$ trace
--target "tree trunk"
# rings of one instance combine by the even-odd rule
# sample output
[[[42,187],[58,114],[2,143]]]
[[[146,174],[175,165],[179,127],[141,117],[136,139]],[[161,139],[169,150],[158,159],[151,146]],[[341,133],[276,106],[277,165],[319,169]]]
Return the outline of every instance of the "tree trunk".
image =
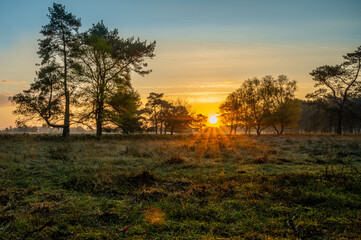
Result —
[[[155,120],[154,118],[155,122],[155,133],[157,136],[158,130],[158,125],[157,114],[155,110],[155,115],[154,116]]]
[[[275,125],[272,124],[272,126],[276,132],[277,135],[280,135],[280,132]]]
[[[99,94],[99,99],[100,97],[96,111],[97,112],[96,117],[96,135],[97,137],[101,137],[102,135],[102,129],[104,118],[104,91],[101,86],[101,88]]]
[[[284,125],[281,123],[280,135],[283,135],[284,131]]]
[[[258,122],[256,130],[258,138],[259,136],[260,138],[261,132],[261,127],[259,123]]]
[[[170,132],[171,130],[171,135],[173,135],[174,129],[172,125]]]
[[[68,87],[67,78],[67,56],[65,39],[65,35],[63,33],[63,41],[64,67],[64,84],[65,104],[64,123],[63,131],[63,135],[61,135],[65,138],[69,137],[70,131],[70,99]]]
[[[97,137],[101,137],[102,135],[102,120],[98,118],[96,120],[96,135]]]
[[[64,120],[63,135],[61,135],[65,138],[69,137],[70,133],[70,99],[69,92],[67,88],[67,82],[68,81],[64,80],[64,86],[66,90],[65,91],[65,111]],[[66,77],[63,78],[66,79]]]
[[[337,134],[340,135],[342,134],[342,129],[343,117],[343,113],[342,115],[343,111],[341,110],[338,111],[338,115],[337,130]]]

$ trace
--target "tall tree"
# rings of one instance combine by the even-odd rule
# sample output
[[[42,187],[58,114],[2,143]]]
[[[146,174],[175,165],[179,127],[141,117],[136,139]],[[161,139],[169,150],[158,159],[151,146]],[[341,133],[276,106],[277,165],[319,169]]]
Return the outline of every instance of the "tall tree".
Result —
[[[343,58],[346,60],[342,64],[336,65],[327,65],[321,66],[312,71],[310,74],[315,82],[315,87],[319,88],[314,93],[307,94],[306,98],[313,100],[317,100],[325,102],[332,102],[336,109],[337,115],[337,126],[336,130],[337,134],[342,134],[343,130],[343,124],[346,108],[352,98],[356,98],[360,95],[361,83],[358,79],[361,67],[361,46],[351,53],[347,53]]]
[[[39,49],[38,53],[42,60],[42,64],[46,64],[50,60],[54,60],[57,58],[61,58],[62,77],[62,81],[65,100],[64,120],[63,129],[63,136],[65,137],[69,135],[70,129],[70,98],[68,73],[69,67],[73,62],[72,55],[73,47],[77,41],[76,34],[81,24],[81,20],[77,18],[72,14],[65,11],[65,6],[59,4],[53,3],[53,8],[49,8],[49,15],[47,15],[50,20],[50,24],[44,25],[40,33],[44,35],[45,39],[39,40]]]
[[[50,21],[47,25],[43,26],[40,33],[46,38],[39,40],[39,49],[38,54],[41,59],[41,67],[36,82],[30,86],[30,89],[16,95],[11,99],[17,106],[15,113],[25,115],[36,114],[39,118],[44,120],[50,127],[63,128],[63,137],[69,136],[70,126],[70,104],[69,67],[73,61],[72,57],[73,47],[76,42],[76,34],[82,22],[71,13],[65,11],[65,6],[54,3],[52,8],[49,8],[49,14],[47,15]],[[63,124],[59,123],[62,118]]]
[[[77,66],[80,84],[78,94],[79,98],[82,99],[84,104],[80,107],[83,111],[79,122],[90,122],[95,121],[97,136],[101,136],[104,124],[108,122],[111,108],[110,103],[116,94],[125,89],[131,89],[131,73],[134,72],[142,76],[149,74],[152,70],[144,70],[147,66],[145,59],[154,57],[155,41],[149,44],[145,41],[141,41],[133,37],[125,39],[119,37],[118,29],[110,30],[100,21],[82,35],[82,44],[78,50],[78,59]]]

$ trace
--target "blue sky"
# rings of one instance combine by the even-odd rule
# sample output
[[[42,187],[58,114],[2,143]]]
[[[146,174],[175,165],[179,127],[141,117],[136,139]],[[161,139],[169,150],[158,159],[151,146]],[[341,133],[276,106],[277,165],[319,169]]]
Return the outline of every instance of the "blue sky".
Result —
[[[69,11],[81,18],[85,29],[90,27],[94,23],[102,19],[111,28],[118,28],[123,34],[133,34],[173,39],[191,38],[196,41],[206,41],[211,36],[211,41],[226,40],[230,37],[234,37],[238,40],[275,43],[301,42],[305,41],[309,43],[326,41],[336,43],[346,42],[351,44],[355,39],[360,39],[361,33],[359,29],[361,22],[361,1],[355,0],[306,0],[300,1],[290,0],[268,1],[270,0],[257,1],[227,0],[223,1],[207,0],[164,0],[110,1],[72,0],[74,1],[56,1],[65,5]],[[27,34],[37,34],[41,26],[47,23],[47,8],[52,5],[52,1],[38,0],[1,0],[0,17],[0,44],[1,48],[6,48],[19,38]]]
[[[135,36],[150,41],[157,40],[156,57],[149,62],[153,72],[148,77],[133,76],[133,85],[141,94],[143,98],[152,91],[163,92],[168,96],[186,98],[195,106],[196,110],[206,114],[217,111],[217,106],[229,92],[237,88],[244,79],[255,76],[274,75],[285,74],[298,81],[299,88],[298,97],[303,98],[306,93],[313,91],[313,83],[309,74],[315,67],[326,64],[334,64],[342,61],[342,55],[356,49],[361,43],[361,0],[355,0],[255,0],[251,1],[233,0],[139,0],[127,1],[105,0],[101,1],[89,0],[55,1],[64,4],[67,10],[82,19],[82,30],[88,29],[92,24],[102,20],[110,28],[118,28],[123,37]],[[53,1],[39,0],[0,0],[0,128],[11,124],[15,116],[10,116],[12,107],[4,100],[10,95],[15,94],[28,87],[35,77],[37,57],[37,39],[41,38],[39,32],[42,26],[48,23],[47,12]]]

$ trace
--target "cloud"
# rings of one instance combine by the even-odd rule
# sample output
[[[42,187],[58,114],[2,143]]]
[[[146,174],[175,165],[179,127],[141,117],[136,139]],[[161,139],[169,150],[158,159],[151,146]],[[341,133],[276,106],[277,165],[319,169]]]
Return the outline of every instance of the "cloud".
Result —
[[[27,82],[23,81],[18,81],[20,82],[16,81],[4,80],[0,80],[0,84],[24,84]]]
[[[3,92],[0,92],[0,107],[10,106],[9,97],[12,96],[11,94]]]

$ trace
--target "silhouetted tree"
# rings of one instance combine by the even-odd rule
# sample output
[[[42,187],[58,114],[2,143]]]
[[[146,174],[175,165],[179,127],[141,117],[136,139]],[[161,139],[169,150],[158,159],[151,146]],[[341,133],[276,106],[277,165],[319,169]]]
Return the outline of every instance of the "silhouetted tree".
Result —
[[[148,117],[149,122],[151,127],[154,127],[155,133],[166,134],[168,130],[172,136],[174,132],[182,132],[190,127],[193,120],[191,111],[191,107],[188,103],[183,101],[179,99],[175,101],[168,101],[163,98],[165,94],[161,93],[152,93],[147,97],[147,102],[145,106],[144,111]]]
[[[230,129],[230,134],[232,134],[232,130],[236,135],[237,128],[240,124],[241,118],[241,111],[242,104],[240,101],[241,96],[239,95],[240,91],[236,91],[231,93],[227,96],[225,101],[219,106],[221,122]]]
[[[193,127],[201,131],[207,126],[208,117],[202,114],[197,114],[195,118],[193,120]]]
[[[263,130],[270,126],[269,120],[270,112],[271,98],[270,91],[268,88],[268,83],[263,78],[263,82],[257,78],[256,78],[246,80],[242,85],[242,88],[245,94],[245,101],[248,107],[249,111],[249,115],[250,125],[256,130],[257,136],[260,136]]]
[[[244,81],[239,89],[229,94],[224,102],[220,105],[221,119],[224,125],[228,126],[230,129],[230,133],[235,132],[238,126],[245,128],[245,133],[249,133],[251,126],[255,129],[258,136],[260,135],[263,130],[271,126],[273,127],[278,134],[283,134],[285,128],[287,127],[296,126],[300,113],[300,107],[298,101],[295,99],[294,94],[296,90],[296,81],[290,81],[285,75],[281,75],[276,79],[271,76],[266,76],[261,79],[255,78]]]
[[[179,99],[174,102],[170,104],[168,115],[166,118],[166,129],[170,128],[170,132],[172,136],[174,132],[183,132],[188,129],[189,129],[193,120],[193,119],[191,111],[191,107],[188,103],[183,101]]]
[[[15,103],[17,107],[14,114],[20,114],[32,119],[35,118],[44,120],[49,126],[57,128],[63,128],[63,137],[69,136],[70,126],[70,89],[69,68],[73,61],[72,57],[73,47],[77,41],[76,34],[82,22],[72,14],[65,11],[64,5],[54,3],[52,8],[49,8],[49,15],[47,15],[50,21],[47,25],[43,26],[40,33],[46,38],[39,40],[39,49],[38,54],[41,59],[41,67],[34,84],[31,84],[30,89],[23,91],[23,93],[18,94],[11,98],[11,101]]]
[[[160,108],[158,113],[159,125],[160,123],[159,130],[160,134],[166,134],[167,130],[168,130],[170,118],[174,109],[174,106],[169,102],[165,100],[161,100],[160,103]]]
[[[269,83],[269,93],[271,97],[270,111],[269,122],[276,132],[279,135],[283,134],[285,127],[296,127],[300,116],[300,111],[301,111],[299,102],[296,100],[294,95],[296,90],[296,81],[290,81],[287,76],[283,75],[279,75],[276,80],[271,76],[267,76]]]
[[[337,128],[336,130],[337,134],[342,134],[343,122],[346,110],[352,98],[357,98],[360,94],[360,82],[358,79],[361,67],[361,46],[352,53],[347,53],[344,57],[345,61],[341,64],[332,66],[328,65],[321,66],[312,71],[310,74],[315,82],[315,85],[318,89],[313,93],[308,94],[306,97],[309,99],[332,103],[334,106],[337,113]]]
[[[144,111],[145,112],[148,114],[151,124],[155,127],[155,134],[158,134],[158,126],[160,119],[159,120],[160,116],[161,106],[164,102],[163,95],[164,97],[164,93],[157,93],[151,92],[147,98],[147,102],[145,106],[146,107]]]

